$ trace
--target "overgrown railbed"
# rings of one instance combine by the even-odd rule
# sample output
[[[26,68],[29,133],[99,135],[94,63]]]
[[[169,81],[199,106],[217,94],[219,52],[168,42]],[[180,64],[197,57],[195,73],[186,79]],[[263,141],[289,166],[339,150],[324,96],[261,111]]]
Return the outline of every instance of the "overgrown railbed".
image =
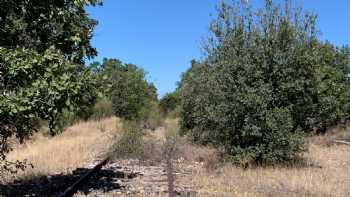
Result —
[[[284,166],[270,166],[266,167],[254,166],[244,169],[239,166],[234,166],[229,160],[225,160],[225,156],[217,150],[201,146],[197,146],[183,139],[177,141],[177,151],[172,160],[174,180],[174,190],[177,195],[189,196],[269,196],[347,196],[350,192],[348,186],[349,182],[350,162],[348,155],[350,146],[331,143],[335,139],[349,139],[348,128],[330,130],[328,135],[309,138],[309,152],[303,155],[303,163],[299,160]],[[49,169],[47,165],[49,161],[43,162],[38,161],[47,159],[42,157],[26,157],[36,166],[25,174],[18,174],[16,179],[0,186],[1,195],[16,194],[20,195],[32,193],[38,196],[50,196],[61,193],[103,159],[108,150],[102,144],[106,145],[108,141],[101,141],[97,144],[91,143],[101,139],[101,134],[111,136],[103,140],[112,140],[109,145],[110,149],[116,141],[111,132],[120,136],[122,127],[116,118],[103,120],[80,123],[69,128],[63,135],[54,137],[64,139],[47,141],[40,137],[36,139],[38,143],[33,142],[22,147],[18,147],[18,151],[26,155],[30,153],[38,156],[44,154],[46,150],[42,148],[35,148],[43,139],[48,148],[60,146],[63,152],[67,152],[64,147],[71,150],[72,146],[61,146],[61,140],[74,138],[69,142],[78,147],[82,145],[78,138],[89,137],[88,143],[93,144],[94,148],[85,151],[95,150],[97,154],[93,157],[82,157],[78,165],[71,165],[68,171],[58,161],[66,159],[64,154],[53,153],[52,163]],[[77,196],[96,196],[111,195],[126,196],[130,195],[153,196],[168,196],[168,169],[161,150],[166,137],[167,129],[177,130],[177,120],[167,120],[164,127],[160,127],[154,131],[149,130],[144,132],[143,141],[146,145],[148,154],[135,154],[130,158],[126,157],[120,158],[116,157],[108,164],[87,183],[78,190]],[[104,124],[105,130],[101,131],[101,124]],[[86,154],[81,150],[81,154]],[[52,165],[57,164],[56,168]]]

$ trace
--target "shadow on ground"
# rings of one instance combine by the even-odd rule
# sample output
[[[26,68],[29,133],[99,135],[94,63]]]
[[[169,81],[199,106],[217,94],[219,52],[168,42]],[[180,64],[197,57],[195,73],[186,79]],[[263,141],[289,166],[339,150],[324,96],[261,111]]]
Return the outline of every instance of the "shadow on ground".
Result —
[[[34,179],[22,181],[16,181],[12,183],[4,185],[0,184],[0,196],[7,196],[11,197],[18,196],[44,196],[42,197],[51,196],[58,196],[82,176],[91,170],[86,168],[79,168],[74,170],[72,174],[65,175],[61,174],[50,176],[35,177]],[[102,169],[89,179],[87,183],[81,187],[78,191],[85,194],[89,194],[90,192],[98,190],[104,192],[109,192],[107,191],[122,189],[121,185],[116,182],[119,179],[130,179],[135,177],[128,175],[124,172],[107,169]]]

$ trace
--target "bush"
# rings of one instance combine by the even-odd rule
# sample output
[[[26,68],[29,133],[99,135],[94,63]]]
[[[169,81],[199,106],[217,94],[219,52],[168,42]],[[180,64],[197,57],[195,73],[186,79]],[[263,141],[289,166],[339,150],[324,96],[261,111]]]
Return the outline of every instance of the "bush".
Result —
[[[114,115],[113,106],[112,102],[106,99],[102,99],[98,101],[97,102],[94,106],[92,110],[92,118],[96,120],[100,120],[104,118],[113,116]]]
[[[135,66],[130,65],[125,68],[124,67],[125,71],[121,71],[118,75],[119,81],[114,84],[112,92],[112,96],[113,108],[117,116],[124,118],[128,120],[136,120],[141,119],[146,116],[148,112],[146,108],[149,101],[148,93],[148,84],[144,80],[144,76],[143,71],[137,69]]]
[[[315,115],[313,122],[318,133],[325,133],[330,128],[346,120],[350,112],[350,83],[349,79],[350,67],[350,48],[346,46],[339,48],[332,45],[326,42],[326,43],[320,45],[318,50],[319,58],[320,58],[319,65],[320,65],[317,71],[317,101],[315,109]]]
[[[112,149],[110,153],[112,157],[116,158],[129,159],[137,159],[142,162],[148,162],[148,164],[153,164],[161,162],[162,158],[162,146],[161,142],[155,139],[149,138],[145,139],[145,134],[143,130],[143,124],[139,122],[134,121],[130,121],[124,120],[123,123],[121,136],[117,136],[116,143],[112,147]]]
[[[211,25],[212,36],[206,45],[207,57],[203,62],[192,61],[192,66],[183,76],[179,87],[181,96],[181,126],[182,134],[187,134],[194,141],[203,144],[211,144],[224,150],[231,155],[235,161],[243,164],[250,163],[271,163],[289,161],[300,155],[304,150],[303,132],[311,132],[315,125],[315,116],[318,104],[318,74],[320,58],[318,56],[319,42],[316,35],[315,17],[308,13],[299,12],[292,8],[285,10],[279,5],[267,0],[263,9],[254,12],[249,4],[239,1],[235,1],[231,4],[223,2],[219,7],[217,18]]]
[[[59,3],[51,1],[34,1],[30,2],[5,0],[1,2],[0,9],[0,90],[0,169],[3,165],[11,171],[10,165],[19,168],[19,164],[5,161],[6,153],[12,149],[7,142],[9,138],[16,137],[22,142],[37,130],[37,119],[48,120],[50,133],[55,135],[58,125],[58,119],[64,109],[78,109],[90,105],[95,99],[90,73],[85,69],[84,60],[96,56],[96,51],[90,44],[93,30],[97,23],[87,15],[85,7],[89,5],[93,6],[101,3],[100,1],[90,0],[72,3],[71,1],[63,1]]]
[[[60,118],[65,109],[78,109],[84,106],[90,106],[94,101],[95,95],[93,91],[93,86],[90,73],[80,65],[67,61],[62,53],[53,48],[47,49],[44,53],[39,53],[35,51],[20,48],[16,49],[0,48],[0,142],[0,160],[5,160],[6,155],[11,149],[7,141],[12,137],[16,137],[22,142],[28,138],[34,132],[38,130],[38,120],[44,120],[48,121],[50,134],[54,135],[60,129]]]
[[[167,115],[171,112],[175,110],[180,104],[180,97],[178,92],[176,90],[175,92],[169,93],[168,93],[161,98],[159,103],[161,109],[164,114]]]
[[[78,121],[80,119],[77,115],[77,114],[73,112],[66,109],[65,108],[62,112],[57,118],[56,122],[57,132],[61,132],[65,130],[64,129],[72,125]]]
[[[90,66],[95,78],[99,92],[104,98],[111,100],[114,113],[117,116],[127,120],[140,121],[148,119],[154,107],[154,105],[157,101],[156,89],[153,84],[148,82],[146,79],[146,75],[143,69],[139,68],[135,65],[131,64],[124,64],[120,61],[116,59],[104,59],[102,64],[98,63],[95,63]]]
[[[120,158],[141,158],[144,152],[144,148],[143,133],[139,123],[134,121],[123,121],[123,127],[122,134],[113,147],[112,150],[113,157]]]
[[[150,105],[146,108],[143,109],[148,110],[145,112],[144,119],[142,120],[144,128],[145,129],[149,129],[154,130],[162,124],[164,120],[163,115],[160,110],[157,102],[152,101],[147,105]]]

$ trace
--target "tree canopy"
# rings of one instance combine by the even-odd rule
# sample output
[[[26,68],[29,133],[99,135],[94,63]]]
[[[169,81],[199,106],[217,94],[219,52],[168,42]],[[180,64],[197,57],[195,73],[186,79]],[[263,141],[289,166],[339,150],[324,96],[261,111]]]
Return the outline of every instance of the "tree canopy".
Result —
[[[85,10],[85,5],[95,5],[103,3],[99,0],[59,0],[55,1],[49,0],[3,0],[0,5],[0,47],[11,48],[21,47],[34,50],[41,54],[52,46],[63,53],[66,59],[79,63],[82,63],[85,57],[93,57],[97,54],[95,49],[90,45],[90,39],[92,38],[93,30],[97,23],[96,20],[89,18]]]

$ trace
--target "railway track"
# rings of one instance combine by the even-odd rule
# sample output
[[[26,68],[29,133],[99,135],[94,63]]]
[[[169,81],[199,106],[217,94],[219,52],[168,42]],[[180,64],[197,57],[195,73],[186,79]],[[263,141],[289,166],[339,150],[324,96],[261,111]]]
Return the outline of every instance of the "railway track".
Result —
[[[77,181],[72,185],[66,189],[63,193],[58,196],[61,197],[69,197],[73,196],[84,183],[88,182],[91,177],[92,176],[100,170],[104,166],[110,161],[110,158],[108,156],[107,158],[103,160],[94,167],[84,175]]]

